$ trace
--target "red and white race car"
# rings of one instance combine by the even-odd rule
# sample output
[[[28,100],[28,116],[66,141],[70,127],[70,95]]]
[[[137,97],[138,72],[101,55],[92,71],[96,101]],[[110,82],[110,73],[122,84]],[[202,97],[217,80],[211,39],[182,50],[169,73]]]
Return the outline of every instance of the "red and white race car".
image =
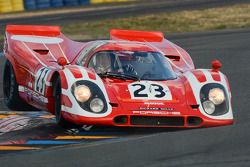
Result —
[[[226,76],[218,70],[221,66],[219,61],[212,61],[212,69],[195,69],[192,59],[187,52],[175,44],[165,39],[161,32],[155,32],[114,29],[110,31],[110,40],[101,40],[85,42],[75,42],[65,37],[58,26],[7,25],[6,30],[6,35],[4,49],[4,54],[7,59],[4,70],[4,95],[7,106],[14,110],[24,110],[32,106],[42,110],[46,110],[56,115],[57,123],[64,126],[70,124],[83,125],[100,125],[134,127],[172,127],[189,128],[228,125],[233,123],[233,117],[231,103],[231,93]]]

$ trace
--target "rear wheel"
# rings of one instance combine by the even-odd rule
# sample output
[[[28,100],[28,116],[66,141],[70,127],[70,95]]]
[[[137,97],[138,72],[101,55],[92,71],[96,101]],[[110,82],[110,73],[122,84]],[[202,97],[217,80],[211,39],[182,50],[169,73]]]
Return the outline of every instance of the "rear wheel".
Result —
[[[25,102],[20,99],[18,89],[18,85],[16,81],[16,77],[12,66],[10,62],[7,60],[6,60],[4,68],[3,79],[3,88],[4,102],[9,109],[14,110],[35,110],[35,108],[27,104],[25,104]]]

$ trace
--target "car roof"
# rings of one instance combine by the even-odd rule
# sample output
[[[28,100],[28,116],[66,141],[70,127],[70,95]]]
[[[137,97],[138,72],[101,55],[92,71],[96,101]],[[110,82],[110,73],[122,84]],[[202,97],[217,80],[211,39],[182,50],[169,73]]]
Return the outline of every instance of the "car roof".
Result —
[[[153,52],[157,52],[157,49],[156,49],[152,47],[148,44],[145,42],[141,42],[125,41],[111,40],[107,40],[106,43],[97,48],[96,51],[101,51],[114,50],[119,51],[123,50],[130,51],[136,51]]]

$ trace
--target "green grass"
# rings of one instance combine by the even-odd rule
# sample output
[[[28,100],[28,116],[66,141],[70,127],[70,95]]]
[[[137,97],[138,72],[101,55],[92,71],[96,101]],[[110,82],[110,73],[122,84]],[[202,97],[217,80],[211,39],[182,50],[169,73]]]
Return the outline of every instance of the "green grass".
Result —
[[[109,19],[97,21],[72,24],[62,24],[62,30],[65,35],[73,39],[79,40],[83,39],[108,38],[110,29],[115,28],[125,29],[148,30],[161,31],[165,33],[187,32],[206,31],[225,29],[248,28],[250,27],[250,4],[242,4],[240,5],[228,6],[226,7],[212,8],[200,10],[183,11],[179,12],[165,13],[161,13],[142,16],[135,17],[131,17],[119,19]],[[0,34],[0,41],[3,41],[3,34]]]
[[[65,34],[73,39],[84,39],[103,38],[107,38],[109,30],[113,28],[128,29],[146,30],[150,30],[161,31],[165,33],[184,32],[206,31],[223,29],[227,29],[246,28],[250,27],[250,4],[243,4],[241,5],[237,5],[224,7],[199,10],[183,11],[179,12],[165,13],[154,14],[142,16],[135,17],[131,17],[119,19],[109,19],[98,21],[79,23],[67,25],[62,25],[62,30]]]

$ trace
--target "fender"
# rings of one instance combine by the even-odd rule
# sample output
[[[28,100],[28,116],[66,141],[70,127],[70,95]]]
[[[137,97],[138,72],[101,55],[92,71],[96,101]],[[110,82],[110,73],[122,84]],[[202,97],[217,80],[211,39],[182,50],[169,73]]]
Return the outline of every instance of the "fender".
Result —
[[[14,70],[15,74],[17,74],[17,71],[16,62],[14,58],[15,57],[11,55],[14,54],[12,50],[10,49],[13,47],[9,46],[12,44],[10,43],[9,42],[9,37],[8,33],[6,33],[4,39],[3,53],[6,59],[11,63]],[[16,78],[18,84],[19,79]]]
[[[231,94],[230,90],[228,86],[228,82],[225,76],[222,72],[208,69],[198,69],[196,70],[188,71],[183,74],[186,79],[185,83],[184,81],[187,99],[187,104],[191,106],[195,106],[196,105],[203,116],[214,119],[222,120],[223,119],[233,119],[232,108],[230,102],[229,105],[228,113],[222,116],[212,116],[207,114],[204,110],[201,103],[200,93],[203,86],[213,83],[215,83],[220,85],[225,89],[226,97],[227,95],[229,101],[231,101]]]
[[[66,65],[65,68],[58,71],[61,80],[62,94],[62,99],[61,104],[62,102],[62,111],[68,113],[70,113],[76,115],[90,117],[104,117],[110,114],[112,109],[111,105],[110,104],[110,100],[105,86],[100,77],[94,72],[84,67],[79,66],[75,65]],[[77,82],[86,82],[91,83],[95,85],[99,88],[105,99],[104,101],[106,102],[107,110],[105,113],[99,114],[92,113],[88,111],[85,111],[78,103],[72,91],[73,87],[75,86]],[[90,90],[92,90],[91,87]]]

